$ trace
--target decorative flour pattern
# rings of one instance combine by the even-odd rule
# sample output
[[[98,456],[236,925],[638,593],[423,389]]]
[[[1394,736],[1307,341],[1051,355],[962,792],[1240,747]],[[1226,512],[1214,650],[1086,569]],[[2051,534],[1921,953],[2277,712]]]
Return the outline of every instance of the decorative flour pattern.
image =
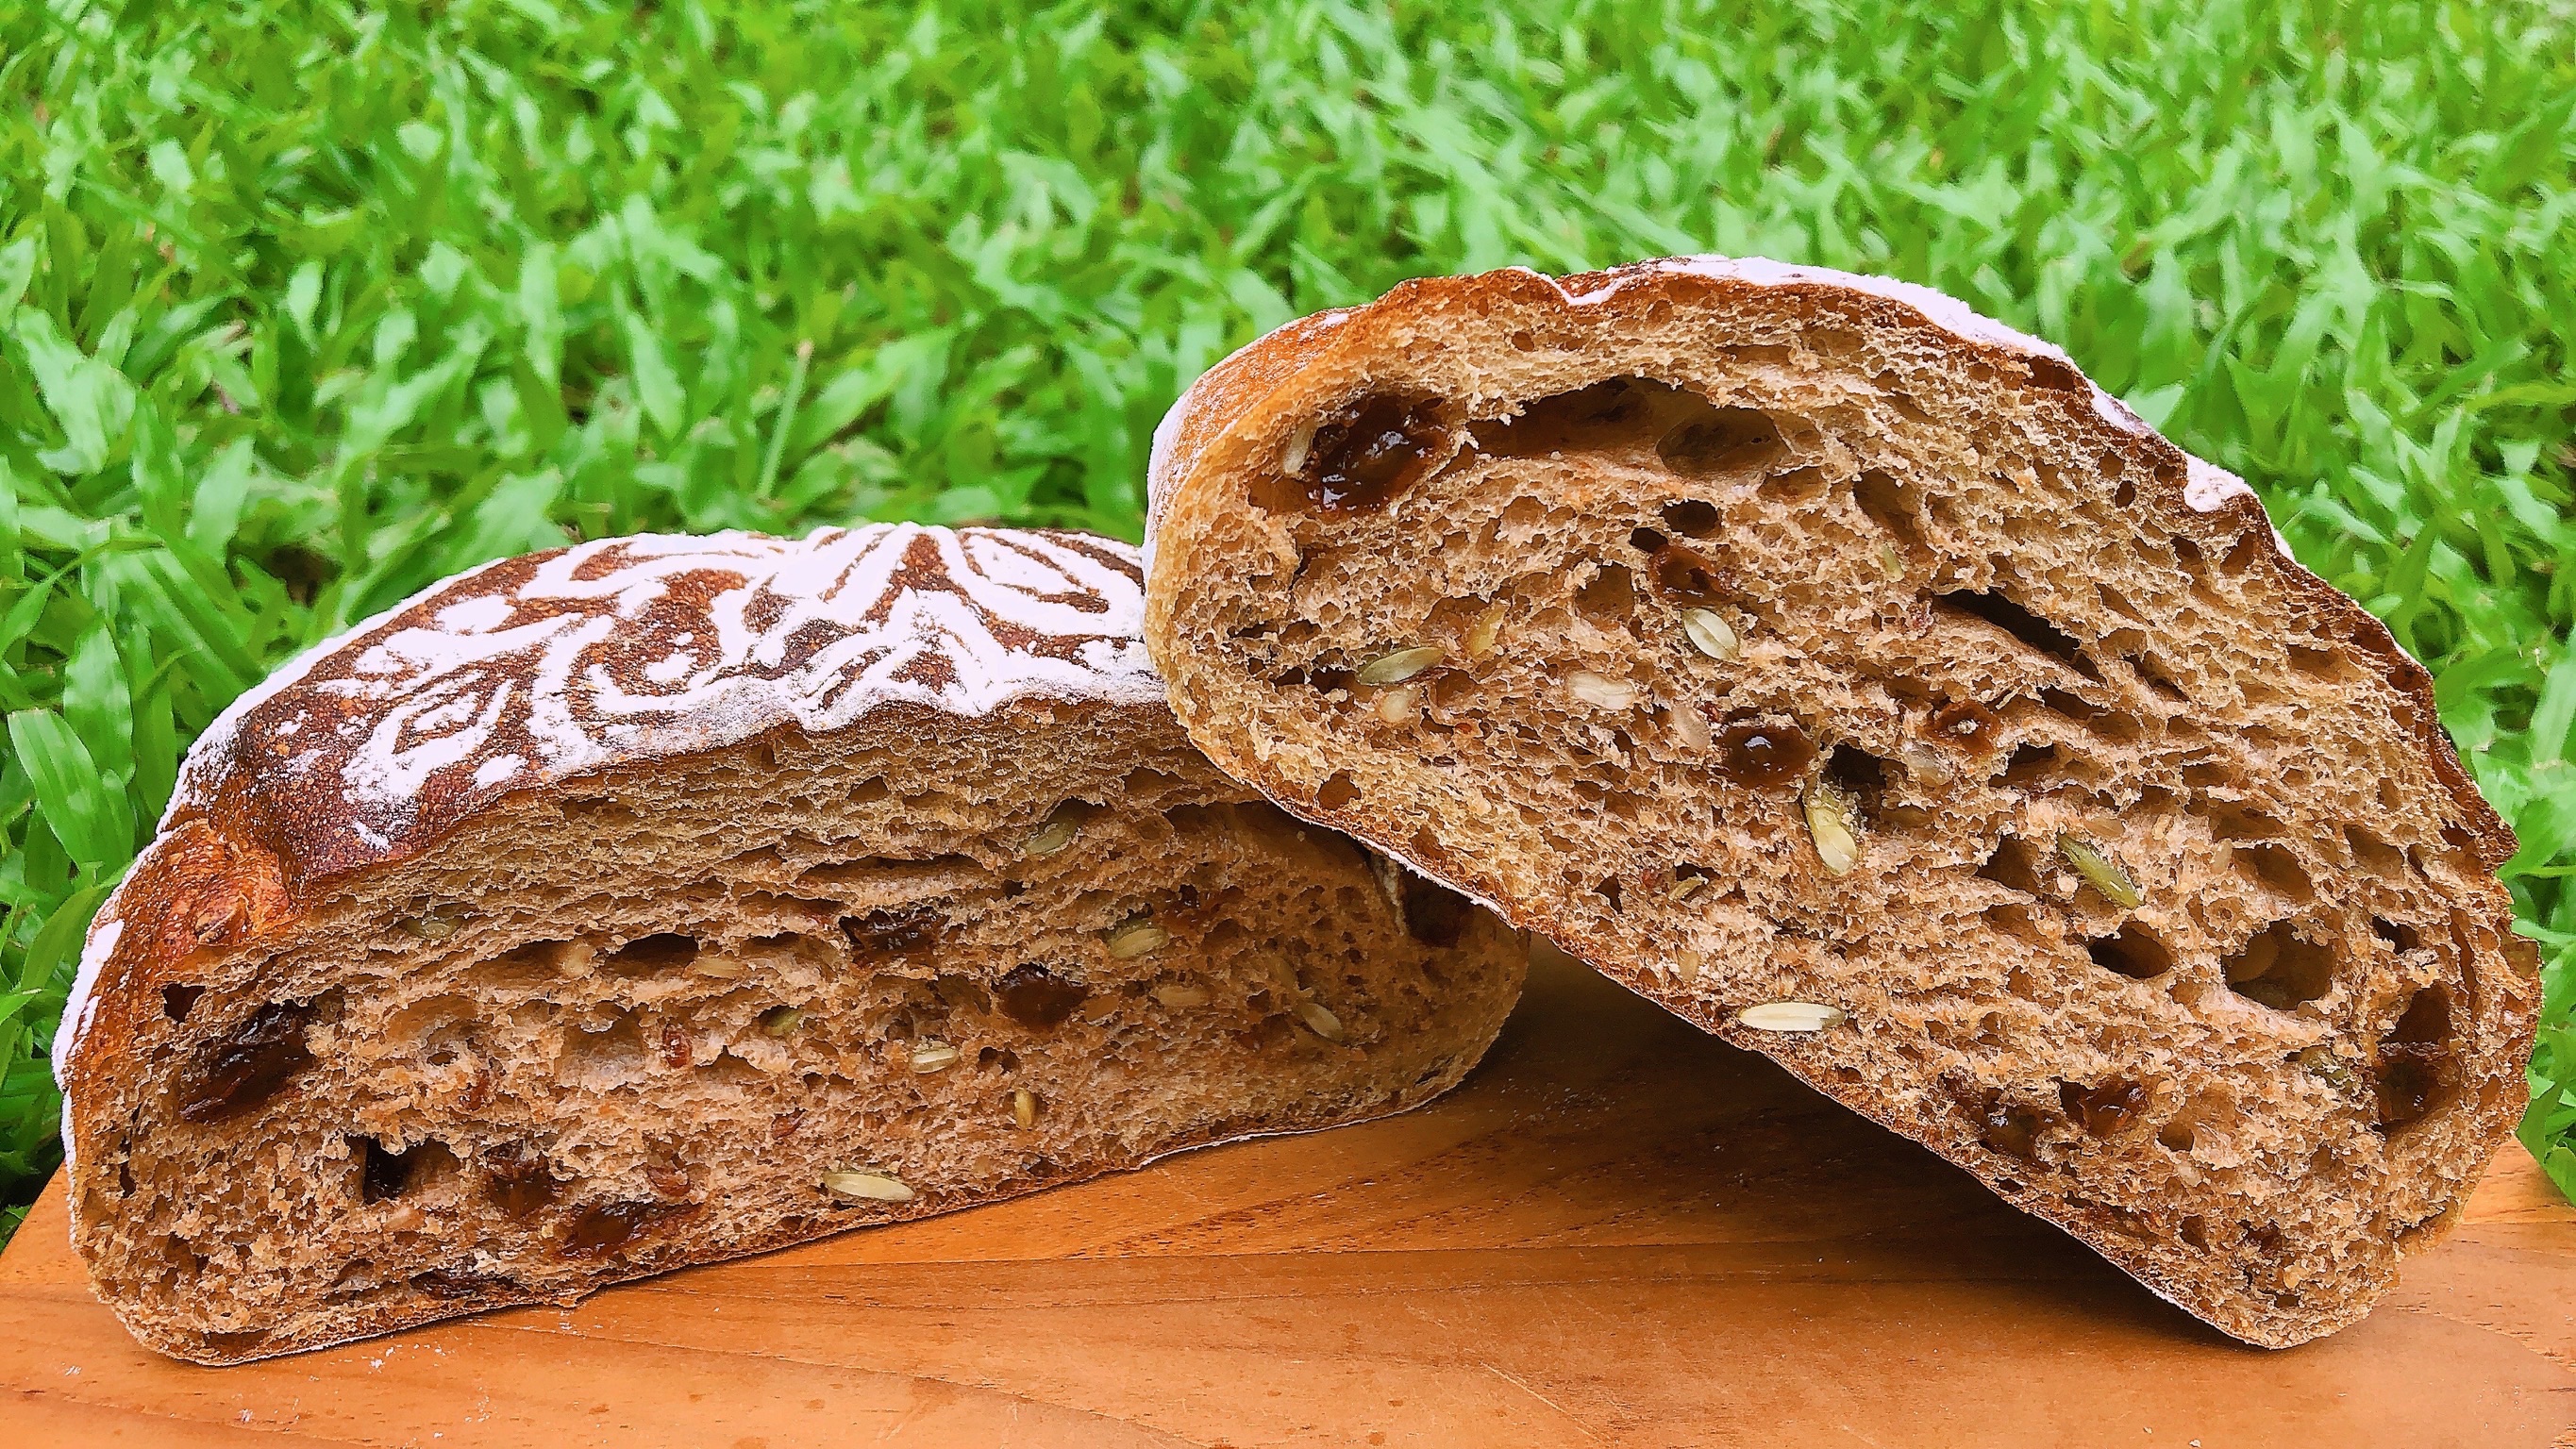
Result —
[[[1163,698],[1141,641],[1141,567],[1130,545],[1080,534],[876,525],[820,531],[799,542],[734,531],[703,538],[651,535],[609,539],[496,563],[436,586],[292,663],[225,713],[192,750],[162,830],[215,809],[269,837],[292,879],[331,875],[414,851],[497,796],[596,769],[724,747],[786,724],[818,733],[846,727],[878,706],[903,702],[974,716],[1027,696],[1139,703]]]

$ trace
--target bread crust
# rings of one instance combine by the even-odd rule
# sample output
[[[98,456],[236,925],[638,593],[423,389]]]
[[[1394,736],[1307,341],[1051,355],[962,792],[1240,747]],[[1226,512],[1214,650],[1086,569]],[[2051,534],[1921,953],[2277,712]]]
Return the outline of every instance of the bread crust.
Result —
[[[2430,675],[2373,615],[2293,560],[2252,490],[2234,475],[2183,452],[2084,376],[2061,350],[1978,316],[1956,301],[1906,283],[1753,259],[1695,257],[1658,260],[1557,279],[1523,269],[1404,282],[1375,303],[1301,319],[1249,344],[1202,377],[1171,409],[1157,430],[1149,481],[1146,634],[1171,684],[1174,708],[1212,759],[1302,818],[1355,835],[1623,981],[1709,1031],[1798,1067],[1804,1051],[1796,1038],[1758,1031],[1669,1000],[1653,975],[1548,906],[1544,892],[1511,902],[1487,899],[1444,842],[1394,839],[1361,809],[1331,809],[1209,718],[1172,651],[1193,562],[1171,551],[1244,505],[1230,478],[1275,467],[1288,415],[1338,403],[1379,357],[1395,352],[1474,415],[1511,397],[1482,389],[1483,373],[1457,354],[1502,342],[1500,315],[1571,345],[1676,313],[1743,307],[1784,309],[1796,322],[1847,322],[1915,332],[1960,361],[1983,364],[2002,386],[2051,391],[2140,485],[2132,505],[2220,556],[2252,532],[2271,545],[2255,551],[2293,600],[2332,623],[2326,630],[2386,683],[2403,727],[2448,795],[2465,846],[2486,878],[2471,902],[2510,966],[2487,996],[2483,1025],[2507,1042],[2480,1070],[2515,1052],[2527,1057],[2538,1001],[2536,972],[2511,930],[2511,899],[2490,875],[2517,847],[2510,829],[2477,792],[2437,718]],[[2301,1322],[2216,1304],[2119,1235],[2113,1222],[2058,1205],[2027,1189],[2004,1195],[2072,1232],[2160,1295],[2246,1341],[2276,1347],[2302,1342],[2354,1322],[2369,1304]],[[1802,1070],[1810,1085],[1890,1129],[1925,1140],[1865,1086]],[[2503,1092],[2478,1124],[2489,1152],[2509,1137],[2518,1115]],[[2439,1239],[2448,1218],[2409,1234],[2408,1252]],[[1926,1141],[1959,1166],[1989,1176],[1968,1154]]]
[[[1208,765],[1176,724],[1141,644],[1141,569],[1135,548],[1114,540],[1069,533],[879,525],[783,540],[748,534],[613,539],[501,561],[443,582],[300,657],[226,711],[190,753],[163,825],[94,919],[55,1048],[73,1242],[87,1257],[113,1226],[113,1134],[129,1129],[151,1050],[167,1055],[166,988],[194,986],[248,958],[306,947],[336,897],[575,798],[718,769],[771,769],[780,758],[814,760],[863,738],[886,750],[970,726],[1002,738],[1104,740],[1107,758],[1147,763],[1213,802],[1256,798]],[[391,1297],[345,1314],[326,1340],[226,1334],[109,1297],[131,1331],[153,1348],[202,1363],[236,1362],[547,1296],[498,1280],[461,1283],[446,1303]],[[1471,1049],[1381,1099],[1238,1121],[1088,1159],[973,1200],[996,1200],[1226,1139],[1312,1129],[1429,1101],[1474,1064]],[[803,1242],[855,1225],[829,1216],[783,1221],[754,1238],[718,1244],[687,1235],[578,1289]],[[1469,1009],[1479,1051],[1507,1010],[1516,972]],[[1499,922],[1473,920],[1463,938],[1481,961],[1517,960]],[[887,1207],[869,1221],[918,1216],[963,1204],[927,1201]],[[1356,870],[1340,841],[1312,847]]]
[[[1086,534],[879,524],[786,540],[742,532],[618,537],[496,561],[439,583],[301,655],[225,710],[190,750],[157,833],[93,921],[52,1055],[66,1101],[62,1132],[67,1161],[74,1160],[94,1077],[129,1060],[136,1024],[197,953],[233,951],[286,928],[325,883],[414,857],[504,800],[582,777],[702,754],[785,728],[823,735],[892,705],[972,718],[1024,699],[1135,705],[1163,694],[1140,642],[1141,559],[1129,544]]]

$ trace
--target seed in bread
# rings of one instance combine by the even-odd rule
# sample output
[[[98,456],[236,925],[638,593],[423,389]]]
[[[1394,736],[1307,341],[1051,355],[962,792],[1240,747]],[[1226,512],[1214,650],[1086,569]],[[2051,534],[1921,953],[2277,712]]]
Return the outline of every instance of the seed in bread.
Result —
[[[1374,305],[1298,320],[1210,371],[1164,420],[1152,463],[1147,635],[1186,727],[1218,763],[1294,810],[1407,859],[1711,1030],[1774,1056],[1816,1087],[1926,1143],[2228,1333],[2288,1344],[2349,1324],[2390,1284],[2399,1258],[2438,1238],[2520,1110],[2537,983],[2492,870],[2513,847],[2439,730],[2426,675],[2369,615],[2290,561],[2243,483],[2171,446],[2051,348],[1918,287],[1764,262],[1692,257],[1559,280],[1520,271],[1409,283]],[[1422,705],[1398,723],[1371,706],[1367,672],[1403,658]]]
[[[502,1304],[572,1300],[607,1282],[1013,1195],[1232,1136],[1319,1127],[1417,1104],[1453,1084],[1492,1039],[1519,983],[1517,939],[1488,916],[1446,911],[1439,886],[1399,876],[1345,839],[1294,820],[1213,769],[1177,729],[1136,634],[1142,599],[1134,550],[1085,535],[878,526],[808,537],[620,538],[499,563],[439,586],[292,664],[208,730],[157,838],[98,917],[57,1046],[74,1239],[100,1295],[148,1345],[206,1363],[241,1361]]]

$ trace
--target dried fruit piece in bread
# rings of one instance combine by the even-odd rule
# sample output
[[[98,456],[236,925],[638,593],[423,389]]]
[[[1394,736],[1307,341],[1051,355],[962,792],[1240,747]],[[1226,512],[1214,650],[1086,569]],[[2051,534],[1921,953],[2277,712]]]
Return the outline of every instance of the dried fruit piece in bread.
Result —
[[[1133,548],[1087,535],[876,526],[787,541],[748,535],[619,538],[497,563],[435,588],[295,662],[228,712],[194,749],[161,832],[98,918],[58,1044],[74,1240],[101,1296],[148,1345],[206,1363],[241,1361],[501,1304],[571,1300],[606,1282],[1012,1195],[1233,1136],[1320,1127],[1419,1104],[1456,1081],[1487,1046],[1518,990],[1518,939],[1483,911],[1273,807],[1213,769],[1177,729],[1139,642],[1140,576]]]
[[[2492,871],[2513,846],[2440,733],[2426,674],[2367,613],[2288,559],[2245,485],[2167,443],[2054,349],[1911,285],[1765,262],[1689,257],[1556,280],[1521,270],[1405,284],[1374,305],[1296,321],[1210,371],[1165,419],[1152,461],[1147,636],[1185,726],[1218,763],[1300,814],[1402,856],[1712,1031],[1771,1054],[1817,1088],[1941,1152],[2186,1308],[2244,1340],[2287,1345],[2349,1324],[2448,1223],[2523,1106],[2536,968]]]

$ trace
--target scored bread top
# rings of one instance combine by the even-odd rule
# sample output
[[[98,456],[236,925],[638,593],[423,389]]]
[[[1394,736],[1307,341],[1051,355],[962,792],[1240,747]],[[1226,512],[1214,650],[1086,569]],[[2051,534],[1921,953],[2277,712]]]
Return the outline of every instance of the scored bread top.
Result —
[[[881,524],[788,540],[747,533],[623,536],[495,562],[440,584],[292,662],[225,712],[191,750],[161,829],[218,808],[276,849],[296,879],[321,878],[410,853],[498,795],[597,769],[717,749],[786,723],[825,733],[898,699],[973,716],[1020,697],[1154,699],[1159,686],[1138,637],[1142,574],[1130,545],[1081,535]]]
[[[1152,574],[1162,520],[1180,486],[1237,430],[1277,427],[1263,401],[1315,367],[1355,371],[1348,360],[1391,345],[1410,353],[1437,350],[1441,332],[1457,312],[1478,312],[1505,299],[1537,300],[1607,327],[1672,303],[1706,308],[1748,288],[1780,294],[1800,311],[1857,311],[1900,325],[1920,325],[1962,348],[1985,351],[2042,386],[2086,395],[2090,412],[2117,446],[2147,465],[2139,507],[2168,506],[2269,536],[2268,560],[2300,595],[2343,619],[2356,652],[2386,677],[2402,701],[2401,714],[2460,809],[2482,866],[2491,871],[2515,852],[2514,835],[2474,787],[2438,720],[2430,675],[2373,615],[2295,561],[2252,488],[2235,474],[2179,449],[2120,401],[2092,383],[2060,348],[1984,317],[1960,301],[1915,283],[1763,259],[1698,255],[1645,261],[1556,279],[1519,266],[1471,276],[1418,279],[1400,285],[1375,302],[1299,318],[1244,346],[1202,375],[1169,410],[1156,429],[1149,463],[1145,567]],[[1477,415],[1515,401],[1504,397],[1460,398]]]
[[[224,711],[191,748],[156,838],[94,920],[53,1051],[58,1080],[91,1020],[99,978],[139,913],[155,924],[124,956],[162,955],[229,937],[306,884],[414,855],[499,798],[593,772],[724,748],[783,726],[828,733],[897,702],[973,717],[1025,698],[1159,705],[1164,692],[1141,643],[1141,565],[1133,546],[1077,533],[876,524],[789,540],[742,532],[610,538],[494,562],[442,582],[298,657]]]

